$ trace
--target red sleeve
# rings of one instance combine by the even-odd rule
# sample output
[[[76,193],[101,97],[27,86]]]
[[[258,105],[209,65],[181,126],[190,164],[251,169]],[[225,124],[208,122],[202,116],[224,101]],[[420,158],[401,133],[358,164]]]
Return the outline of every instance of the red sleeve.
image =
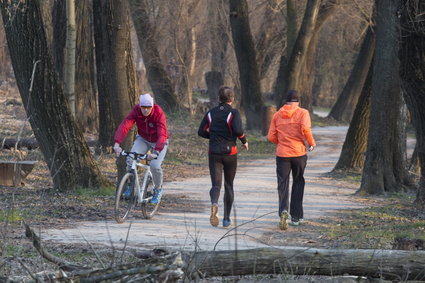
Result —
[[[157,141],[154,149],[159,152],[163,149],[168,138],[168,132],[166,122],[166,118],[165,114],[162,109],[158,107],[157,112],[158,117],[157,128],[157,133],[158,139]]]
[[[136,120],[136,115],[135,108],[133,108],[133,109],[124,119],[119,126],[115,134],[114,141],[117,143],[121,144],[124,140],[127,134],[135,122]]]

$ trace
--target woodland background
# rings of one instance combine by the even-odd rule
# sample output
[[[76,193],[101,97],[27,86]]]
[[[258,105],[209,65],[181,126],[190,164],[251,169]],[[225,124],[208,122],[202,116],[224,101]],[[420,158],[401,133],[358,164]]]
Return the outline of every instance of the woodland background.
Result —
[[[393,193],[414,192],[415,197],[409,205],[413,208],[425,207],[425,180],[422,169],[425,165],[425,113],[421,110],[425,105],[424,71],[425,67],[425,2],[418,0],[287,0],[239,1],[235,0],[125,1],[100,0],[82,1],[47,1],[1,0],[0,5],[3,23],[0,33],[0,87],[6,93],[19,93],[30,128],[12,128],[2,122],[0,133],[5,148],[29,147],[23,143],[29,138],[31,146],[38,147],[49,172],[54,190],[68,192],[78,188],[95,188],[113,187],[113,181],[101,172],[94,156],[110,152],[116,127],[136,102],[139,93],[152,92],[156,101],[166,112],[169,118],[195,121],[210,107],[216,104],[217,88],[223,84],[233,87],[238,95],[237,101],[247,129],[254,132],[265,132],[270,115],[283,104],[287,89],[297,89],[302,95],[302,105],[313,115],[313,107],[329,109],[328,120],[349,123],[349,129],[335,172],[354,172],[360,175],[359,193],[378,195]],[[406,154],[406,139],[409,134],[416,138],[416,147],[412,156]],[[117,163],[118,175],[122,175],[124,168],[122,161]],[[89,139],[95,144],[93,155],[87,143]],[[133,143],[130,134],[123,147]],[[13,105],[13,98],[4,102]],[[26,159],[20,155],[13,159]]]

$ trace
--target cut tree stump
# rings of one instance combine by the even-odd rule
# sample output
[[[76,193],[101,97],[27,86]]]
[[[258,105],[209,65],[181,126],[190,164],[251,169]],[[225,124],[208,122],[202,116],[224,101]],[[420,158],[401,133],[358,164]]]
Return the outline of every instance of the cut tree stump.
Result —
[[[32,170],[37,161],[5,161],[0,160],[0,185],[5,186],[20,186],[22,181],[25,179]]]

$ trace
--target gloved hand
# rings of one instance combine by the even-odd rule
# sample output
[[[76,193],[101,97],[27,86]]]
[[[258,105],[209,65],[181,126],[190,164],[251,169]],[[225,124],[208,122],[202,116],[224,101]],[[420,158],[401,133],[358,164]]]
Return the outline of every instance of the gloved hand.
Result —
[[[116,157],[119,157],[120,153],[121,155],[122,149],[118,143],[115,143],[113,148],[115,153]]]
[[[315,146],[310,146],[308,150],[310,152],[314,150]]]
[[[149,155],[148,153],[147,160],[152,160],[157,158],[158,156],[158,155],[154,153],[150,153]]]

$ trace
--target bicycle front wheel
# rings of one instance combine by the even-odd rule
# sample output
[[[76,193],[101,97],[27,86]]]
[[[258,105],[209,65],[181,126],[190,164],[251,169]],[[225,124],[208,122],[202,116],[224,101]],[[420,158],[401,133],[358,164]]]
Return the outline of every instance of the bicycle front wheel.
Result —
[[[137,200],[137,196],[135,192],[135,177],[134,173],[126,173],[123,177],[116,192],[115,201],[114,213],[114,217],[117,223],[122,223],[126,220],[129,215],[130,211],[134,208]]]
[[[152,198],[153,194],[153,190],[154,188],[152,176],[151,172],[149,172],[148,175],[148,179],[146,183],[146,185],[144,189],[142,187],[143,202],[141,203],[141,207],[142,213],[145,219],[149,219],[153,217],[156,213],[159,207],[160,201],[156,204],[151,204],[149,200]]]

